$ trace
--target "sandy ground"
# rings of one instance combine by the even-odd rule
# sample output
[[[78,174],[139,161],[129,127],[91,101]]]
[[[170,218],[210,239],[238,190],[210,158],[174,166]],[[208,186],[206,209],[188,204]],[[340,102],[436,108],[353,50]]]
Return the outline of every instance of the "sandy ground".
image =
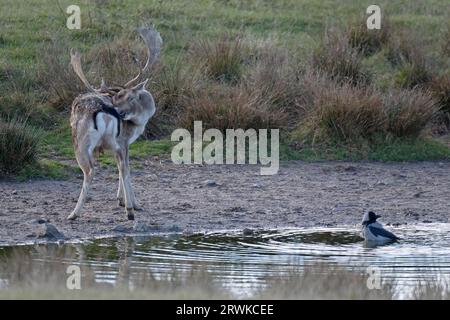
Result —
[[[381,222],[392,225],[434,222],[449,222],[450,162],[397,163],[393,164],[375,163],[323,162],[318,163],[290,162],[282,165],[277,176],[260,176],[258,166],[244,165],[217,165],[213,166],[175,165],[168,161],[149,159],[133,162],[137,166],[132,173],[136,197],[145,210],[136,213],[136,221],[147,226],[150,232],[200,232],[229,229],[326,226],[359,225],[364,211],[371,209],[383,215]],[[117,174],[114,168],[98,168],[90,196],[80,219],[73,222],[65,220],[74,207],[81,186],[82,176],[75,176],[66,181],[37,180],[24,183],[0,180],[0,244],[30,241],[36,238],[39,225],[37,220],[42,219],[54,225],[69,239],[87,238],[132,232],[133,222],[127,220],[125,212],[116,202]],[[208,185],[207,180],[215,180],[217,186]]]

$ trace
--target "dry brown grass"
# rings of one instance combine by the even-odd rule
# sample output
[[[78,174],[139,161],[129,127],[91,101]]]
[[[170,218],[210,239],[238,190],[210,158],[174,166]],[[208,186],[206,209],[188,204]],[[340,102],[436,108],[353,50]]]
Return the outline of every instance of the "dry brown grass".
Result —
[[[402,31],[393,35],[388,42],[387,46],[386,55],[389,61],[393,64],[399,66],[399,71],[396,77],[396,82],[399,87],[408,88],[412,88],[419,85],[423,85],[431,80],[431,73],[420,39],[411,36],[410,32]]]
[[[39,57],[40,61],[40,69],[38,79],[43,91],[47,91],[47,95],[48,103],[57,110],[67,110],[75,97],[84,90],[84,87],[69,66],[70,61],[69,48],[66,40],[60,39],[55,39],[52,43],[42,46]]]
[[[386,118],[382,106],[382,100],[380,94],[374,90],[355,87],[348,83],[337,85],[329,80],[325,87],[319,86],[312,87],[313,91],[313,103],[304,120],[301,125],[303,133],[310,141],[318,141],[325,142],[342,141],[347,142],[370,138],[377,134],[385,132],[386,128]]]
[[[245,87],[247,91],[259,96],[277,109],[288,109],[295,105],[295,101],[297,93],[297,87],[298,83],[297,79],[298,69],[296,62],[286,48],[281,47],[272,41],[266,41],[253,46],[253,60],[249,64],[248,71],[243,78],[242,83]]]
[[[430,90],[433,94],[439,105],[441,111],[450,115],[450,74],[444,74],[439,76],[434,77],[430,84]]]
[[[348,25],[346,30],[351,46],[359,50],[362,54],[366,55],[370,55],[381,50],[388,42],[391,36],[392,32],[392,27],[388,17],[383,17],[381,29],[368,29],[366,23],[366,18]]]
[[[38,146],[39,138],[37,130],[29,126],[26,121],[14,119],[10,120],[6,120],[0,119],[0,175],[6,174],[7,175],[16,173],[27,165],[33,163],[37,160],[38,152]]]
[[[341,31],[333,29],[329,29],[325,34],[322,43],[314,52],[312,58],[312,66],[318,70],[327,74],[333,79],[338,82],[345,82],[354,84],[369,83],[370,81],[370,77],[366,69],[364,70],[362,62],[362,56],[357,48],[352,47],[350,43],[349,35]]]
[[[190,49],[191,58],[202,68],[203,68],[207,76],[214,80],[230,82],[236,82],[240,79],[242,72],[242,63],[244,58],[245,48],[242,37],[241,35],[233,35],[225,33],[214,40],[204,39],[200,39],[193,44]]]
[[[185,128],[192,129],[194,121],[203,121],[203,128],[215,128],[225,132],[226,129],[235,129],[240,128],[245,129],[252,128],[256,129],[263,128],[278,128],[284,125],[287,117],[283,111],[271,108],[267,100],[261,98],[259,95],[250,93],[246,90],[239,86],[210,85],[196,93],[193,97],[187,98],[186,107],[180,118],[179,124]]]
[[[431,121],[436,116],[438,109],[435,101],[430,93],[420,90],[407,89],[403,90],[395,90],[387,93],[384,97],[384,106],[388,119],[388,132],[394,136],[405,138],[419,136]]]

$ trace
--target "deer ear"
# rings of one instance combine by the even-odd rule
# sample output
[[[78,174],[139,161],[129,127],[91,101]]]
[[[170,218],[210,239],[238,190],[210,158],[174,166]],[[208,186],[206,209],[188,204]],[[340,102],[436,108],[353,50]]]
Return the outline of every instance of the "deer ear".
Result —
[[[149,79],[146,79],[146,80],[140,83],[131,89],[134,91],[140,91],[145,90],[145,87],[148,82]]]

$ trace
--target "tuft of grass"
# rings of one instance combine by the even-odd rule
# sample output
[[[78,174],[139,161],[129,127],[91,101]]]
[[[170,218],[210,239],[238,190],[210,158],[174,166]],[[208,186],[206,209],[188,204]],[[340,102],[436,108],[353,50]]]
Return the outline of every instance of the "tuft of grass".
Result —
[[[217,85],[213,85],[200,91],[193,97],[187,100],[185,110],[180,118],[179,123],[182,127],[192,130],[195,121],[203,121],[203,129],[215,128],[223,132],[227,129],[236,129],[240,128],[245,130],[251,128],[255,129],[266,128],[278,128],[282,126],[286,123],[286,114],[281,110],[273,109],[266,99],[248,92],[240,86],[238,87],[226,87]]]
[[[396,34],[391,37],[387,44],[386,55],[388,60],[394,65],[398,66],[399,70],[396,75],[395,82],[399,87],[408,88],[412,88],[416,86],[424,84],[431,80],[431,74],[426,57],[424,53],[420,39],[414,38],[408,32],[404,31]]]
[[[442,37],[441,48],[442,53],[448,57],[450,57],[450,25],[449,23],[446,29],[443,33]]]
[[[435,98],[438,104],[441,111],[449,115],[450,115],[450,74],[445,74],[443,75],[434,77],[430,84],[430,90]]]
[[[348,36],[351,46],[356,49],[364,55],[368,56],[373,54],[381,50],[388,42],[391,36],[392,32],[392,27],[390,22],[388,18],[383,17],[381,29],[367,29],[366,18],[354,23],[350,24],[347,28],[346,32]]]
[[[299,73],[298,69],[297,62],[285,48],[281,47],[273,41],[268,40],[254,46],[253,51],[253,58],[249,65],[248,71],[243,77],[241,83],[247,92],[265,101],[275,109],[279,110],[283,110],[293,115],[297,113],[296,107],[297,103],[297,99],[300,93],[299,88],[299,82],[297,78]],[[295,121],[295,117],[290,118]]]
[[[384,108],[386,111],[388,124],[387,131],[392,136],[406,138],[419,136],[436,115],[438,110],[436,103],[430,93],[417,89],[410,89],[408,90],[394,90],[384,95]]]
[[[74,98],[85,90],[83,85],[72,70],[69,63],[70,62],[69,47],[65,39],[58,38],[53,40],[52,42],[43,44],[40,49],[39,62],[38,82],[41,84],[42,90],[47,92],[47,96],[46,98],[50,106],[59,111],[68,110]]]
[[[5,121],[0,119],[0,174],[10,175],[19,172],[23,166],[35,163],[38,156],[39,133],[36,129],[28,125],[26,121],[15,119]]]
[[[402,63],[400,69],[396,75],[395,80],[396,84],[400,87],[405,88],[412,88],[416,86],[422,85],[430,81],[431,77],[430,73],[424,61],[417,61],[413,62],[406,62]]]
[[[357,142],[363,139],[369,139],[374,136],[386,131],[386,118],[382,106],[382,100],[381,95],[377,91],[370,89],[355,87],[347,83],[341,85],[337,85],[329,82],[327,87],[315,87],[313,104],[300,125],[298,133],[312,143],[319,142],[330,142],[334,141],[349,142]]]
[[[207,75],[214,80],[229,82],[236,82],[240,79],[242,71],[242,61],[244,57],[244,51],[245,49],[241,35],[234,36],[225,32],[215,40],[201,39],[194,43],[190,49],[192,59],[198,62],[204,69]]]
[[[327,31],[321,44],[314,52],[312,58],[312,66],[318,70],[327,74],[333,79],[338,82],[348,82],[353,84],[368,83],[370,82],[370,76],[367,70],[364,70],[362,62],[362,56],[359,51],[350,44],[350,40],[348,35],[341,31],[331,29]]]

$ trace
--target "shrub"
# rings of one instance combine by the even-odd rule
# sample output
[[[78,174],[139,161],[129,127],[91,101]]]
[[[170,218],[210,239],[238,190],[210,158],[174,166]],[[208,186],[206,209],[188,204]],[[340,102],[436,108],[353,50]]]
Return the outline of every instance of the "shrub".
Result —
[[[365,55],[370,55],[376,52],[381,50],[383,46],[387,44],[390,38],[392,30],[389,20],[385,18],[383,18],[381,29],[367,29],[366,18],[360,21],[349,25],[347,28],[346,32],[352,47],[355,48]]]
[[[240,87],[232,87],[221,85],[213,85],[208,88],[198,91],[194,96],[187,99],[186,103],[186,107],[179,120],[179,124],[185,128],[192,129],[194,121],[203,121],[203,128],[215,128],[225,132],[226,129],[235,129],[239,128],[246,129],[252,128],[256,129],[263,128],[276,128],[284,125],[286,118],[285,113],[280,110],[273,110],[267,101],[244,90]]]
[[[176,122],[177,117],[183,112],[187,100],[192,97],[200,84],[199,73],[189,67],[185,67],[182,60],[170,65],[161,65],[155,69],[151,79],[150,90],[155,99],[157,108],[155,116],[151,119],[146,129],[145,134],[147,138],[154,137],[160,137],[168,134]]]
[[[430,84],[430,89],[438,103],[441,110],[442,111],[450,115],[450,77],[449,73],[444,75],[434,77]]]
[[[202,66],[209,77],[215,80],[231,82],[236,82],[240,78],[242,71],[242,61],[244,57],[244,49],[243,41],[241,36],[234,36],[224,33],[217,40],[213,41],[205,39],[202,39],[193,44],[190,50],[192,59],[198,62]]]
[[[261,45],[254,48],[255,52],[248,73],[243,77],[242,82],[247,91],[257,95],[262,99],[266,100],[270,104],[277,108],[290,108],[295,102],[297,80],[296,77],[296,69],[287,50],[280,48],[271,42],[266,42]]]
[[[83,85],[69,66],[70,60],[69,49],[65,41],[60,39],[57,39],[47,45],[42,46],[39,57],[41,66],[38,75],[38,80],[42,87],[43,91],[47,91],[48,101],[51,106],[58,110],[64,110],[68,109],[73,100],[77,95],[85,90]]]
[[[326,33],[321,45],[313,52],[312,63],[313,67],[322,72],[324,72],[331,76],[331,78],[339,82],[346,82],[354,84],[369,83],[370,78],[367,72],[363,70],[362,62],[362,58],[357,49],[352,47],[346,34],[332,30],[330,30]]]
[[[427,126],[436,114],[437,111],[436,102],[432,97],[430,93],[417,89],[411,89],[409,90],[394,90],[388,93],[384,97],[383,102],[386,112],[388,120],[388,132],[395,137],[417,137]]]
[[[449,24],[443,34],[442,38],[443,40],[441,45],[442,51],[444,55],[450,56],[450,24]]]
[[[430,81],[431,76],[427,67],[424,61],[420,61],[418,62],[406,62],[401,65],[400,69],[396,75],[395,81],[398,86],[404,88],[414,88],[412,87],[423,85]]]
[[[24,121],[14,119],[9,121],[0,120],[0,174],[12,174],[16,173],[26,165],[36,161],[37,155],[38,134],[36,130],[31,127]]]
[[[300,130],[303,136],[311,142],[355,142],[365,139],[369,139],[378,134],[385,132],[386,128],[386,118],[382,106],[382,102],[381,95],[376,91],[350,85],[349,83],[338,85],[328,82],[326,87],[317,86],[313,87],[313,103],[304,120],[301,124]]]
[[[386,54],[388,59],[391,63],[400,67],[400,69],[396,77],[396,82],[400,87],[411,88],[418,85],[422,85],[430,81],[431,77],[430,73],[424,52],[422,50],[420,42],[417,39],[410,36],[405,32],[401,32],[390,39],[387,46],[387,52]]]

